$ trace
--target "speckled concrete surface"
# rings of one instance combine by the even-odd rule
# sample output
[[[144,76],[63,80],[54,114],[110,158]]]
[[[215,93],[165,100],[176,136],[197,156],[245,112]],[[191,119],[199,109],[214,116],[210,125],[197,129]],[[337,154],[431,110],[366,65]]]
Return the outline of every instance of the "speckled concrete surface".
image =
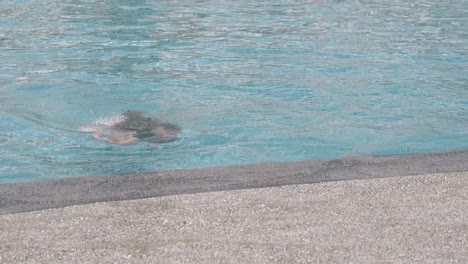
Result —
[[[126,201],[105,202],[22,213],[0,215],[0,263],[7,263],[317,263],[468,263],[468,172],[328,182],[254,189],[185,194]]]

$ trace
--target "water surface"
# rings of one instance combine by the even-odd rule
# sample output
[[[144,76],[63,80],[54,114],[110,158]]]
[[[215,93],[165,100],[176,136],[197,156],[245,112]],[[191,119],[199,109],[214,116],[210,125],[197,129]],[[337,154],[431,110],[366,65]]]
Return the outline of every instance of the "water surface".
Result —
[[[20,0],[0,2],[0,183],[42,180],[52,178],[117,174],[255,163],[275,161],[285,162],[313,159],[329,159],[352,155],[376,155],[468,149],[468,1],[304,1],[188,1],[96,1]],[[116,116],[128,110],[144,111],[183,128],[179,141],[160,145],[145,143],[133,146],[121,146],[94,141],[90,135],[76,132],[80,126]]]

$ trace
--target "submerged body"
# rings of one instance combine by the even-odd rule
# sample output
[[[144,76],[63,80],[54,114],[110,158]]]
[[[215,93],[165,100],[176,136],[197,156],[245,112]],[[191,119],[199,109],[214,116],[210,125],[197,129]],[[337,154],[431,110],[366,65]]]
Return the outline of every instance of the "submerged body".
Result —
[[[105,141],[112,144],[129,145],[136,144],[142,141],[157,143],[163,143],[172,141],[176,139],[181,130],[178,126],[167,123],[161,123],[159,120],[144,116],[142,112],[132,111],[127,111],[121,115],[121,117],[116,119],[112,122],[106,122],[92,126],[81,127],[80,132],[93,133],[93,137],[97,140]]]

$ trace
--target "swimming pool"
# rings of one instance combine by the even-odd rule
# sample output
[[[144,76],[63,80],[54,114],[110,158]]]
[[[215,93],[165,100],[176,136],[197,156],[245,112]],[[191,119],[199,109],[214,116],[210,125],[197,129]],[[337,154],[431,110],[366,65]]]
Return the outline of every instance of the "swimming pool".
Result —
[[[315,159],[329,159],[352,155],[378,155],[468,149],[468,5],[468,1],[328,1],[324,0],[308,1],[170,1],[116,0],[98,1],[19,0],[1,2],[0,15],[0,183],[43,180],[64,177],[119,174],[245,164],[276,161],[285,162]],[[158,145],[147,143],[129,146],[114,145],[94,140],[89,134],[77,132],[78,127],[119,115],[128,110],[144,111],[183,128],[178,141]]]

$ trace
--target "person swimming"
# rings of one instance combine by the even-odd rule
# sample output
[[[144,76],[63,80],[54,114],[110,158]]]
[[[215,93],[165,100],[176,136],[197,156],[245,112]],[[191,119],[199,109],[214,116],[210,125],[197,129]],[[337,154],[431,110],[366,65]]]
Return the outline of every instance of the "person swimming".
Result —
[[[154,143],[164,143],[173,141],[177,139],[177,135],[181,132],[181,128],[176,125],[167,123],[163,123],[156,119],[145,116],[143,112],[135,111],[127,111],[118,117],[107,121],[108,122],[98,122],[93,126],[80,127],[79,131],[89,133],[93,133],[93,138],[97,140],[105,141],[112,144],[129,145],[136,144],[142,141]]]

